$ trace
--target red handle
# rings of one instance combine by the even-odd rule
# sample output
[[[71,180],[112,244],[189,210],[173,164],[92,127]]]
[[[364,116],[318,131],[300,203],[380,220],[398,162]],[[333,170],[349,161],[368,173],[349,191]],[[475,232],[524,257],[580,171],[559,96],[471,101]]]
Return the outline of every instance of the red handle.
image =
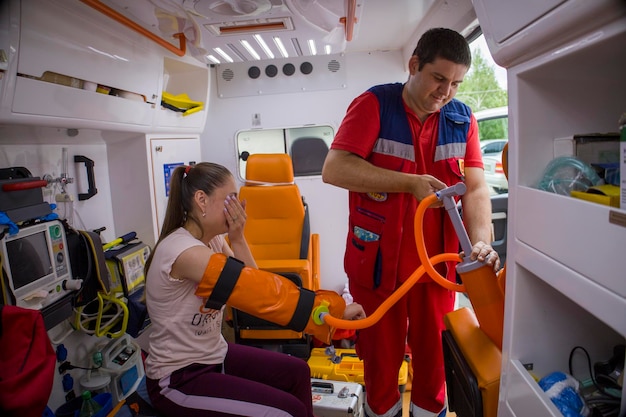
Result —
[[[13,191],[18,191],[30,189],[39,188],[47,186],[48,182],[45,180],[35,180],[33,181],[24,182],[8,183],[2,185],[2,190],[6,192]]]

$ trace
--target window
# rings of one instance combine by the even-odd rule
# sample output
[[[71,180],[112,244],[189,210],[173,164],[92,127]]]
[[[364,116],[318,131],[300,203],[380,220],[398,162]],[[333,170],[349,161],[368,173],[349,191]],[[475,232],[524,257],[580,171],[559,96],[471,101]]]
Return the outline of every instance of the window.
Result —
[[[246,160],[249,155],[259,153],[287,153],[291,156],[296,177],[304,176],[321,175],[321,170],[327,153],[334,137],[334,130],[331,126],[322,125],[276,129],[264,129],[240,131],[236,134],[237,151],[239,158],[239,177],[245,180]]]

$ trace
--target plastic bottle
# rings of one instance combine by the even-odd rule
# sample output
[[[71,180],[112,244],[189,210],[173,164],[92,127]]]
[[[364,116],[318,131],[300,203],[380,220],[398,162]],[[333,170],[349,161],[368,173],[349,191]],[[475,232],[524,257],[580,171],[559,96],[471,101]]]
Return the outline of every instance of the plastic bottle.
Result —
[[[79,417],[91,417],[96,415],[102,408],[102,406],[92,398],[90,391],[87,390],[82,393],[82,397],[83,401],[80,410]]]

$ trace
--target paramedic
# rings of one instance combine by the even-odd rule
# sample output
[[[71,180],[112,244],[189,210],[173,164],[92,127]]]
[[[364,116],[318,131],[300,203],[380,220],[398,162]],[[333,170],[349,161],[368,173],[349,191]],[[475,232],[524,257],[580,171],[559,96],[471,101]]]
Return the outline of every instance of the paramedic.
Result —
[[[344,262],[352,296],[370,314],[403,282],[419,267],[414,234],[414,217],[418,201],[443,188],[464,180],[467,190],[462,198],[464,220],[472,245],[471,260],[485,260],[497,270],[500,265],[498,255],[491,247],[491,208],[489,192],[484,179],[476,120],[467,106],[453,98],[471,63],[471,51],[462,35],[448,29],[438,28],[427,31],[421,38],[408,62],[409,76],[407,82],[374,86],[353,100],[339,128],[323,168],[323,181],[349,190],[349,225]],[[442,317],[453,309],[455,294],[443,288],[425,276],[373,326],[359,331],[355,348],[364,362],[367,416],[402,416],[402,405],[397,380],[407,341],[411,351],[414,376],[411,393],[411,415],[415,417],[445,415],[445,381],[441,337],[443,326]],[[428,209],[424,221],[427,251],[430,255],[459,252],[459,243],[451,222],[441,206]],[[437,265],[438,272],[455,282],[454,263]]]
[[[218,310],[204,309],[203,301],[195,292],[211,256],[216,252],[236,257],[250,267],[257,267],[243,234],[246,217],[244,206],[238,200],[235,180],[231,173],[220,165],[203,162],[192,166],[179,166],[172,173],[169,200],[160,237],[146,265],[146,301],[153,328],[149,343],[149,354],[146,360],[147,388],[154,407],[165,416],[173,417],[259,415],[313,417],[309,366],[302,359],[253,347],[227,343],[221,333],[223,308]],[[363,318],[363,309],[358,305],[345,307],[344,319]],[[224,234],[228,234],[230,246],[226,242]]]

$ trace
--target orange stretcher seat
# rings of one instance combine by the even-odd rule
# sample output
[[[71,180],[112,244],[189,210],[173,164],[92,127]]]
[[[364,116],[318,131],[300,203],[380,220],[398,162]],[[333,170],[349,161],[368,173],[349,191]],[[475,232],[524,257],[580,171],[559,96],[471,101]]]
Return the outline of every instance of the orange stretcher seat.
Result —
[[[299,286],[312,291],[318,290],[320,280],[319,235],[310,232],[308,207],[294,181],[294,173],[291,157],[286,154],[254,154],[249,156],[246,162],[246,184],[240,188],[239,195],[241,200],[246,202],[246,210],[247,218],[244,233],[259,269],[286,276]],[[251,344],[272,343],[280,344],[284,342],[293,343],[299,341],[306,345],[310,344],[307,335],[301,332],[296,332],[259,320],[237,310],[232,310],[235,338],[238,343]]]
[[[446,377],[449,387],[449,397],[462,396],[458,389],[451,388],[458,383],[471,385],[474,380],[481,398],[472,398],[471,387],[467,387],[470,393],[466,393],[468,400],[461,398],[449,398],[450,403],[456,402],[455,413],[461,417],[468,415],[488,417],[497,417],[497,412],[501,366],[501,351],[496,345],[481,329],[474,313],[468,307],[462,307],[444,316],[444,323],[448,332],[452,337],[452,341],[444,339],[444,349],[456,350],[456,352],[443,352],[446,359]],[[466,375],[451,356],[460,352],[460,356],[455,359],[464,362],[470,367],[472,375]],[[454,381],[455,377],[463,381]],[[482,408],[482,414],[478,413]]]

